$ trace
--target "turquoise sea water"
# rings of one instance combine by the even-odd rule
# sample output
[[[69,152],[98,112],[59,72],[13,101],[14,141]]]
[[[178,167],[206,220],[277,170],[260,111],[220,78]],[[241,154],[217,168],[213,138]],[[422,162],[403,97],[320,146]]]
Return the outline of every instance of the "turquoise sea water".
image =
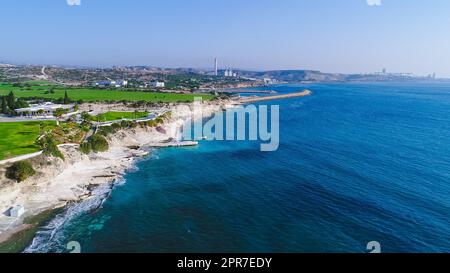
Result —
[[[383,252],[450,252],[450,84],[409,83],[341,84],[293,85],[270,87],[282,93],[308,88],[315,93],[309,97],[269,102],[280,105],[280,149],[270,153],[259,152],[259,142],[231,141],[203,141],[199,147],[157,150],[152,157],[139,162],[112,191],[106,201],[95,200],[71,206],[66,213],[53,220],[43,228],[27,251],[66,251],[67,241],[79,241],[82,252],[367,252],[366,246],[369,241],[379,241]],[[99,196],[106,196],[109,189],[99,189]],[[101,204],[101,209],[91,210]]]

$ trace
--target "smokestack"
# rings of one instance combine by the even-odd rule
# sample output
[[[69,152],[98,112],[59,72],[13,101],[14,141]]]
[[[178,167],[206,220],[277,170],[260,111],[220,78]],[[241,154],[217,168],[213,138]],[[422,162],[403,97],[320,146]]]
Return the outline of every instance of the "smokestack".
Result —
[[[217,76],[218,76],[218,61],[216,57],[214,60],[214,75]]]

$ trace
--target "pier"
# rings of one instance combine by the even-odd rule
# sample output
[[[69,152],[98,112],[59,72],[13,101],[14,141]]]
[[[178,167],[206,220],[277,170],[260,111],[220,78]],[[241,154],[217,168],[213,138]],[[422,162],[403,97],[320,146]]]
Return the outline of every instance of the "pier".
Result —
[[[269,94],[275,94],[278,92],[274,90],[265,90],[247,89],[226,89],[224,90],[217,90],[218,93],[252,93]]]
[[[149,145],[150,147],[157,148],[177,147],[182,147],[197,146],[199,142],[195,141],[172,141],[174,142],[160,143],[153,143]]]
[[[281,95],[277,95],[260,97],[256,96],[252,97],[243,97],[238,100],[242,103],[250,103],[264,101],[293,98],[300,97],[308,96],[312,94],[312,91],[308,90],[302,90],[304,91]]]

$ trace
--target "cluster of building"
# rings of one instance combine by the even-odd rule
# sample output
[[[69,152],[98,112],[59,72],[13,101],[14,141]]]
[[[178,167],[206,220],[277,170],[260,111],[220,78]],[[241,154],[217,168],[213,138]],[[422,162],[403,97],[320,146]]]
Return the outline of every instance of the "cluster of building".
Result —
[[[230,68],[223,71],[223,76],[226,77],[235,77],[235,78],[239,76],[237,72]],[[213,73],[215,76],[219,76],[218,60],[216,57],[214,60],[214,69]]]
[[[101,88],[105,88],[112,87],[119,88],[128,86],[128,81],[126,80],[119,80],[117,81],[101,81],[95,82],[94,86]],[[162,88],[166,87],[165,86],[165,82],[156,80],[145,84],[144,86],[140,86],[143,87]]]
[[[224,77],[236,77],[234,78],[238,77],[238,73],[234,71],[230,68],[231,69],[226,69],[224,72]]]
[[[95,86],[98,87],[114,87],[118,88],[127,86],[128,85],[128,81],[126,80],[119,80],[117,81],[100,81],[95,83]]]
[[[394,73],[388,72],[386,68],[383,68],[381,72],[376,72],[375,75],[388,76],[406,77],[414,77],[416,76],[412,73]],[[429,74],[425,77],[432,79],[436,79],[436,73],[432,73],[430,74]]]
[[[276,79],[268,78],[264,78],[263,80],[264,84],[269,85],[276,84],[277,82],[277,80]]]

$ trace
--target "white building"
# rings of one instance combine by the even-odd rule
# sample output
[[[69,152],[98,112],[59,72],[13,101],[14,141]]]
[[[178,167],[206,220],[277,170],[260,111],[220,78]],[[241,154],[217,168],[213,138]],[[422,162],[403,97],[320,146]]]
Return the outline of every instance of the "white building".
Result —
[[[111,81],[100,81],[95,83],[95,86],[100,87],[110,87],[110,86],[118,88],[123,87],[128,85],[128,81],[126,80],[115,80]]]
[[[22,216],[25,212],[25,211],[24,207],[20,205],[15,205],[17,206],[12,207],[9,212],[9,216],[11,217],[18,218]]]
[[[115,81],[114,84],[115,87],[124,87],[128,85],[128,81],[126,80],[123,80],[119,81]]]
[[[264,78],[263,80],[264,84],[268,85],[270,84],[274,84],[278,81],[276,79],[268,78]]]
[[[165,86],[165,82],[155,81],[151,82],[150,81],[150,86],[156,88],[164,88]]]
[[[233,71],[232,69],[228,69],[224,71],[224,77],[238,77],[238,73]]]
[[[31,104],[30,107],[26,108],[15,109],[15,111],[18,115],[32,117],[30,116],[49,117],[53,117],[53,113],[58,109],[63,109],[67,111],[68,112],[73,112],[74,108],[74,104],[64,105],[58,104],[54,104],[50,102],[47,102],[43,104]]]

